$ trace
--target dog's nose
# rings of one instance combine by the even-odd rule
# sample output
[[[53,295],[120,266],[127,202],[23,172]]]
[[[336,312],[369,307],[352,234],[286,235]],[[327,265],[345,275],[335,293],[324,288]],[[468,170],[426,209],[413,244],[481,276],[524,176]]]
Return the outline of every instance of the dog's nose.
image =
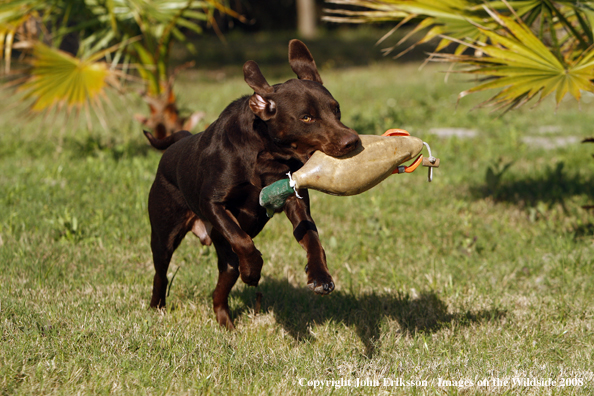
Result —
[[[351,132],[342,137],[340,141],[340,145],[339,146],[342,152],[346,154],[358,147],[360,143],[360,139],[358,134]]]

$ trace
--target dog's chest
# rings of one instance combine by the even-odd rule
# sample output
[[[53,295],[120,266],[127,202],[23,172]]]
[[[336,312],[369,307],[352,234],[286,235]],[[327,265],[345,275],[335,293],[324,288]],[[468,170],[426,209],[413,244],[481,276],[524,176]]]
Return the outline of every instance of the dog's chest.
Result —
[[[251,180],[250,180],[252,184],[260,189],[281,179],[287,177],[287,173],[291,172],[291,167],[286,163],[276,158],[271,154],[266,152],[264,153],[260,153],[257,158],[255,170]]]

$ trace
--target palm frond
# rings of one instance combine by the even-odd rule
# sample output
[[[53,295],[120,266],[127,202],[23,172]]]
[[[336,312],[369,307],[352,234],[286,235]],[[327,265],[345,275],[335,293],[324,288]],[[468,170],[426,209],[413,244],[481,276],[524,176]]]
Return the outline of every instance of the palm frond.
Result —
[[[480,7],[476,7],[476,2],[463,0],[346,0],[328,0],[326,2],[354,8],[350,10],[336,9],[325,9],[326,14],[322,20],[334,22],[367,23],[383,22],[391,20],[399,22],[413,20],[418,21],[411,32],[395,46],[383,52],[388,53],[403,42],[424,30],[424,33],[406,51],[417,45],[424,43],[440,35],[445,35],[462,40],[469,38],[475,40],[479,40],[483,38],[474,26],[478,24],[494,26],[488,19],[486,12]],[[440,49],[453,42],[449,40],[445,40],[440,43]],[[458,51],[462,52],[466,47],[458,45]],[[393,29],[390,34],[394,33],[397,29]]]
[[[158,98],[168,89],[169,74],[169,58],[172,40],[186,42],[184,29],[200,33],[204,23],[212,23],[214,10],[242,18],[224,5],[224,0],[0,0],[0,61],[4,55],[6,72],[10,69],[12,50],[16,48],[24,49],[22,57],[30,63],[28,68],[19,70],[23,76],[12,79],[2,87],[17,88],[24,100],[30,102],[30,110],[35,113],[52,109],[82,110],[89,115],[92,108],[101,121],[102,100],[106,100],[105,91],[107,87],[120,85],[118,79],[133,79],[127,72],[134,70],[146,85],[146,92],[142,95]],[[65,36],[77,41],[77,54],[66,53],[58,50]],[[39,29],[36,36],[28,33],[27,24]]]
[[[0,61],[4,58],[5,66],[5,73],[9,73],[11,66],[12,50],[14,46],[15,42],[19,41],[18,36],[22,31],[25,24],[36,17],[37,13],[32,4],[20,1],[16,2],[6,2],[0,3]]]
[[[501,107],[514,108],[529,101],[540,93],[539,102],[554,92],[557,105],[568,92],[578,101],[581,96],[581,91],[594,91],[594,85],[591,81],[594,77],[594,51],[591,47],[579,60],[568,64],[567,59],[558,59],[531,31],[524,23],[502,15],[494,14],[495,18],[506,33],[499,33],[481,29],[491,43],[481,45],[482,56],[445,56],[441,54],[433,54],[433,60],[452,62],[471,67],[461,71],[466,73],[486,76],[487,81],[461,93],[459,99],[472,93],[493,89],[504,89],[482,104]]]
[[[91,60],[80,60],[67,53],[38,42],[34,46],[27,79],[17,90],[23,94],[23,98],[32,102],[30,108],[34,113],[55,108],[66,108],[69,112],[73,109],[79,110],[83,107],[97,109],[101,106],[99,102],[104,96],[105,89],[109,86],[118,87],[117,72],[109,68],[107,64]]]
[[[327,2],[351,7],[347,14],[342,10],[328,10],[326,19],[339,22],[345,17],[367,23],[390,20],[399,24],[379,41],[382,41],[404,23],[410,21],[415,27],[393,47],[386,49],[386,54],[411,37],[415,37],[416,42],[402,53],[417,45],[438,37],[441,38],[434,53],[430,54],[429,60],[452,63],[463,67],[459,72],[483,76],[478,85],[461,93],[459,99],[472,93],[493,89],[501,90],[483,104],[509,109],[521,106],[540,94],[539,101],[554,93],[557,105],[569,93],[579,101],[582,91],[594,91],[594,1],[508,0],[327,0]],[[456,45],[453,54],[441,52],[452,42]],[[474,56],[463,54],[468,47],[474,49]]]

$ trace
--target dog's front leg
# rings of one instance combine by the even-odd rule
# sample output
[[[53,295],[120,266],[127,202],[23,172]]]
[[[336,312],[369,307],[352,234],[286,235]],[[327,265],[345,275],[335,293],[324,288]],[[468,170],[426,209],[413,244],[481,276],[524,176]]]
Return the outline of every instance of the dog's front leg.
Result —
[[[287,216],[293,225],[293,232],[294,236],[307,253],[307,261],[306,272],[308,277],[307,286],[318,294],[327,294],[333,291],[335,286],[332,277],[328,271],[325,253],[320,241],[316,227],[309,210],[309,198],[307,190],[298,190],[303,199],[299,199],[295,196],[290,197],[285,204],[284,210]]]
[[[243,282],[251,286],[257,286],[260,279],[261,271],[263,264],[262,255],[255,246],[252,239],[246,232],[242,230],[235,216],[220,203],[212,203],[203,209],[203,213],[214,227],[228,242],[231,248],[238,258],[240,275]]]

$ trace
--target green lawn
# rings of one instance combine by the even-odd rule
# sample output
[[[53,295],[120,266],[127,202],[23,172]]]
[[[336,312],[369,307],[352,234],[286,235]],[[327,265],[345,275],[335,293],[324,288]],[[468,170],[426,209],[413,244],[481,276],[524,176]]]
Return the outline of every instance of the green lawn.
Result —
[[[211,310],[211,295],[217,276],[215,252],[189,235],[175,254],[169,272],[173,280],[166,313],[148,309],[153,273],[149,242],[147,196],[160,156],[146,145],[140,126],[130,121],[132,113],[146,110],[141,103],[116,104],[110,130],[60,127],[61,120],[20,124],[23,113],[7,109],[0,117],[0,374],[0,394],[295,394],[328,393],[330,389],[308,386],[307,381],[351,381],[351,385],[335,389],[336,394],[591,394],[594,390],[594,216],[580,206],[594,203],[594,146],[578,143],[584,137],[594,135],[594,95],[585,95],[580,109],[569,99],[556,111],[552,101],[501,116],[484,110],[470,110],[481,98],[466,97],[456,109],[456,93],[470,86],[454,75],[444,84],[443,68],[433,66],[418,70],[418,64],[393,62],[355,68],[322,67],[321,74],[328,88],[340,102],[345,123],[362,133],[378,134],[391,127],[401,127],[429,142],[442,164],[429,185],[424,168],[410,175],[395,175],[367,193],[351,197],[334,197],[312,191],[312,208],[337,289],[327,297],[314,296],[305,286],[305,254],[292,237],[290,222],[282,215],[275,216],[255,241],[266,259],[259,291],[263,293],[261,314],[254,315],[256,289],[238,283],[230,299],[237,332],[220,329]],[[190,71],[178,79],[179,99],[189,108],[207,112],[201,127],[212,121],[230,100],[250,92],[237,66],[232,72]],[[442,137],[443,128],[463,128],[474,131],[475,137]],[[514,385],[513,380],[557,380],[557,386]],[[420,382],[414,387],[384,386],[384,379]],[[380,387],[355,387],[357,379],[380,380]],[[288,64],[282,77],[269,78],[272,84],[290,77]],[[459,380],[473,381],[473,385],[458,388]],[[490,386],[478,386],[486,378]]]

